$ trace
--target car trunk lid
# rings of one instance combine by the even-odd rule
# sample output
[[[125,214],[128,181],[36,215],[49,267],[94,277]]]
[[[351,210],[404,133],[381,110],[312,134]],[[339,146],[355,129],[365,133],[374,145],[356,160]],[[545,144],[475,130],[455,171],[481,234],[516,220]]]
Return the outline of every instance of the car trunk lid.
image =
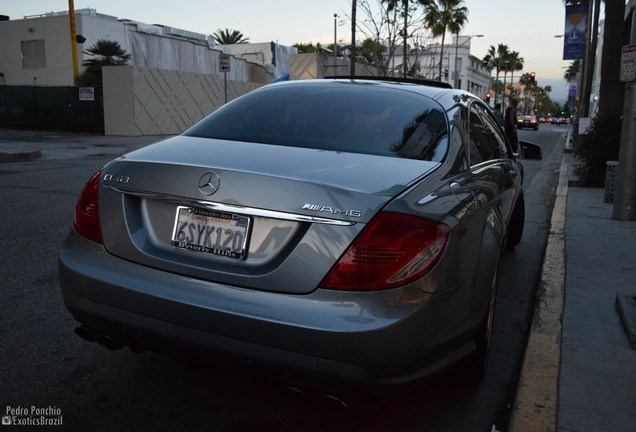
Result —
[[[195,278],[266,290],[294,293],[311,292],[364,225],[395,196],[434,169],[438,163],[369,155],[179,136],[128,154],[104,167],[100,192],[100,215],[105,247],[110,253],[132,261]],[[179,247],[178,240],[197,237],[197,228],[190,224],[188,217],[207,219],[205,224],[227,223],[221,219],[244,218],[245,226],[231,225],[232,234],[224,237],[225,230],[209,229],[206,241],[208,246],[234,243],[236,254],[214,247],[201,250]],[[238,244],[245,239],[244,250]],[[199,244],[204,244],[199,230]]]

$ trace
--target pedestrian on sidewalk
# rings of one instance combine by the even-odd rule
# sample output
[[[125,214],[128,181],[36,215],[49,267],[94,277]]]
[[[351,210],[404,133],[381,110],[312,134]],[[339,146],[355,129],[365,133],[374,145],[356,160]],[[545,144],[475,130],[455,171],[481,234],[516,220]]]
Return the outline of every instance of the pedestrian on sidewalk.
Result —
[[[504,128],[505,134],[512,148],[514,153],[518,153],[517,121],[517,113],[518,99],[512,96],[509,101],[509,105],[506,109],[504,119]]]
[[[504,127],[504,121],[503,114],[501,110],[501,103],[496,103],[495,106],[495,110],[494,108],[493,113],[497,121],[501,127]]]

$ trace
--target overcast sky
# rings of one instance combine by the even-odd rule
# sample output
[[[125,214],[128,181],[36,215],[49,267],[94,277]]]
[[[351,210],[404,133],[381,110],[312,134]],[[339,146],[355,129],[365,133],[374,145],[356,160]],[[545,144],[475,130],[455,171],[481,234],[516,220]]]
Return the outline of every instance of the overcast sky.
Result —
[[[258,0],[188,0],[184,1],[162,0],[74,0],[75,9],[91,8],[100,13],[150,24],[159,24],[210,35],[220,28],[238,29],[253,42],[263,42],[274,41],[286,45],[302,42],[332,44],[334,35],[334,13],[338,14],[342,23],[338,28],[338,40],[350,41],[350,23],[347,18],[351,11],[351,0],[309,0],[303,1],[281,0],[266,1]],[[553,37],[564,33],[565,11],[563,0],[465,0],[464,4],[469,10],[468,22],[460,34],[470,35],[483,34],[484,38],[473,38],[471,53],[480,58],[486,55],[489,46],[504,43],[513,51],[518,51],[525,61],[524,72],[535,72],[539,86],[551,85],[555,90],[553,97],[558,98],[559,86],[567,87],[562,77],[565,69],[571,62],[562,60],[562,49],[563,39]],[[54,11],[66,11],[69,7],[69,0],[0,0],[0,14],[7,15],[12,19]]]

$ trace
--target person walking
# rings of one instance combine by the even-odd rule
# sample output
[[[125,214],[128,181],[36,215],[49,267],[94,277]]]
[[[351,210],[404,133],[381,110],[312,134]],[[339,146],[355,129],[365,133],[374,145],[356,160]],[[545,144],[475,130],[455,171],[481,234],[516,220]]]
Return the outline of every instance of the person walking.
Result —
[[[518,153],[517,121],[517,114],[518,99],[513,97],[509,101],[509,105],[506,109],[504,119],[504,131],[507,138],[512,148],[514,153]]]
[[[499,124],[499,125],[503,127],[504,123],[503,114],[501,110],[501,103],[497,103],[495,104],[495,108],[493,111],[494,116]]]

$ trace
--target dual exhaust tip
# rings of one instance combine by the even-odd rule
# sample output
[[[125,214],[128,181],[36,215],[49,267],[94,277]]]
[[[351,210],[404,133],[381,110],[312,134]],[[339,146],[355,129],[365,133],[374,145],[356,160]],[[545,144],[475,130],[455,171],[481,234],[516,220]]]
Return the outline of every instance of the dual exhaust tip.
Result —
[[[293,386],[285,386],[281,389],[284,396],[298,404],[304,405],[315,401],[320,405],[331,410],[343,413],[349,410],[349,403],[345,400],[335,395],[322,393],[314,395],[303,389]]]
[[[334,395],[326,394],[319,394],[317,397],[302,389],[290,386],[283,386],[282,391],[285,396],[295,402],[301,404],[310,403],[310,400],[317,400],[319,404],[341,412],[346,412],[349,408],[349,404],[344,400]],[[94,342],[112,351],[120,350],[127,345],[106,334],[100,332],[84,325],[81,325],[74,328],[75,334],[81,338],[89,342]]]
[[[74,333],[81,338],[87,341],[91,342],[95,342],[104,347],[110,350],[114,351],[119,350],[127,346],[108,335],[99,332],[83,325],[74,328]]]

